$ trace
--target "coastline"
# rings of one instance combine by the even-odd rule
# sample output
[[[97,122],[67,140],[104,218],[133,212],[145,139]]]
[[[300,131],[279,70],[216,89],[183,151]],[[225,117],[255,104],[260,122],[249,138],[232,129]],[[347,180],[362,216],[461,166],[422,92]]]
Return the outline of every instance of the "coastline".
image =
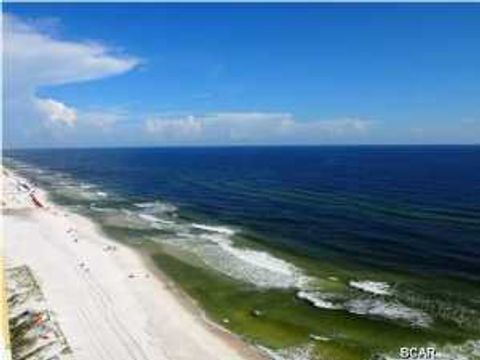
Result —
[[[141,250],[133,250],[131,251],[135,251],[143,262],[146,268],[167,287],[170,292],[183,307],[185,311],[189,312],[190,314],[198,319],[200,323],[216,336],[220,337],[225,342],[235,348],[238,352],[249,360],[269,360],[270,358],[264,351],[245,341],[241,337],[210,318],[207,313],[198,302],[185,291],[173,280],[158,267],[153,261],[149,252]],[[128,245],[122,245],[128,247]]]
[[[8,168],[2,176],[4,188],[13,202],[4,197],[4,228],[7,266],[23,263],[30,266],[40,280],[47,299],[67,337],[77,359],[106,359],[112,356],[116,359],[259,359],[266,358],[256,348],[244,342],[237,336],[210,320],[196,304],[164,274],[152,264],[149,257],[105,236],[92,221],[77,214],[72,213],[49,201],[47,192],[39,189],[34,193],[46,207],[38,208],[21,193],[15,193],[14,185],[21,178]],[[41,247],[31,247],[34,238],[42,243]],[[86,317],[86,322],[82,323],[82,317]],[[84,313],[87,309],[94,314]],[[8,241],[14,237],[18,241]],[[76,298],[75,304],[69,303]],[[86,309],[77,309],[78,305]]]
[[[20,178],[28,179],[27,192],[38,184],[45,191],[35,192],[41,205],[46,197],[59,212],[57,219],[76,222],[100,243],[93,252],[98,258],[115,257],[123,247],[132,251],[143,270],[132,269],[130,263],[114,264],[115,271],[128,283],[128,296],[143,297],[144,292],[137,288],[149,282],[145,275],[157,276],[183,310],[174,314],[187,312],[201,323],[214,336],[245,358],[302,359],[363,360],[374,356],[394,359],[400,346],[423,344],[433,344],[446,359],[457,359],[459,354],[476,352],[478,345],[476,311],[459,298],[438,299],[435,289],[438,283],[447,285],[446,295],[450,289],[461,289],[474,295],[478,292],[465,284],[438,282],[409,276],[403,272],[392,272],[327,262],[313,264],[310,259],[278,248],[249,237],[249,229],[216,216],[209,217],[191,212],[181,199],[167,198],[168,186],[146,194],[140,189],[127,189],[131,181],[128,170],[118,166],[111,172],[107,171],[102,177],[90,176],[84,172],[96,169],[69,161],[67,169],[54,170],[47,164],[10,159],[7,166]],[[42,212],[34,209],[30,198],[27,206],[16,210],[12,214],[24,219]],[[163,300],[154,304],[141,300],[140,304],[149,315],[154,313]],[[183,199],[187,202],[203,192],[185,192]],[[76,250],[82,248],[84,234],[78,233],[79,244],[72,246]],[[75,263],[82,269],[83,258],[64,265],[68,269]],[[66,233],[62,233],[54,247],[64,245]],[[155,324],[159,329],[169,326],[163,319]],[[68,243],[75,240],[65,227]],[[167,179],[168,171],[156,178]],[[114,242],[103,243],[101,236]],[[298,279],[313,281],[299,284]],[[186,358],[175,354],[171,359]],[[180,189],[190,190],[179,182]],[[42,231],[33,231],[35,238]],[[140,336],[150,339],[150,333]],[[138,320],[129,318],[128,324]],[[441,312],[432,307],[439,305]],[[62,252],[62,259],[68,255]]]

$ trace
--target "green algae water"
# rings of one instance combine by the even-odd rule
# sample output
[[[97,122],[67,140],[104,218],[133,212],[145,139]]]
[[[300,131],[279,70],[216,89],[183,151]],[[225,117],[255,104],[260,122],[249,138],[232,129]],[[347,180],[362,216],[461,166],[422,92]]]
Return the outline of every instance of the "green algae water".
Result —
[[[437,359],[479,359],[480,352],[480,146],[388,146],[371,147],[262,147],[238,148],[39,150],[7,152],[5,163],[49,191],[53,201],[91,218],[99,224],[108,236],[149,254],[156,265],[171,278],[207,312],[211,319],[261,348],[273,359],[400,359],[401,347],[434,347]]]

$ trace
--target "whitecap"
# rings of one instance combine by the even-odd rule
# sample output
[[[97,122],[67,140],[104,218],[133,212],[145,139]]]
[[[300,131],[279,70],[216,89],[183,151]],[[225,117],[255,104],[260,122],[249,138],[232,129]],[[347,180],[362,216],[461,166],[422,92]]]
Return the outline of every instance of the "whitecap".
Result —
[[[217,246],[213,247],[206,247],[199,249],[205,262],[213,268],[235,279],[249,283],[261,288],[289,288],[296,287],[299,281],[300,274],[296,271],[290,271],[285,268],[278,272],[278,267],[275,263],[275,258],[270,258],[259,252],[254,252],[250,253],[251,259],[247,262],[240,257],[238,252],[228,251]]]
[[[359,315],[368,315],[381,317],[392,320],[402,320],[406,321],[412,325],[422,327],[427,327],[432,323],[432,319],[425,313],[419,310],[411,308],[398,302],[389,302],[376,298],[368,298],[366,299],[354,299],[349,301],[345,304],[345,308],[350,312]]]
[[[141,230],[151,229],[151,223],[137,216],[137,214],[127,209],[112,209],[112,211],[105,211],[102,215],[102,222],[107,225],[121,228]]]
[[[253,266],[269,271],[280,274],[283,274],[287,276],[296,275],[300,275],[300,270],[293,265],[282,259],[276,257],[266,252],[249,249],[242,249],[231,246],[225,246],[223,249],[232,254],[242,261]]]
[[[135,203],[134,205],[137,207],[141,208],[145,208],[154,207],[156,204],[156,202],[144,202],[142,203]]]
[[[329,296],[319,291],[302,290],[297,292],[296,297],[300,299],[305,300],[310,303],[314,306],[318,308],[327,309],[342,309],[342,306],[340,304],[336,304],[329,300]]]
[[[195,237],[199,239],[205,240],[208,242],[214,243],[220,246],[224,249],[228,247],[229,248],[232,244],[232,239],[228,236],[220,234],[205,234],[207,233],[197,235],[189,233],[191,237]]]
[[[370,293],[377,295],[391,295],[391,290],[390,285],[384,282],[366,280],[364,281],[350,281],[349,284],[351,287]]]
[[[174,225],[175,223],[174,221],[166,220],[150,214],[148,213],[140,213],[139,212],[138,217],[150,223],[155,224]]]
[[[140,218],[153,223],[162,221],[159,218],[150,214],[144,213],[137,214]]]
[[[136,203],[133,205],[139,208],[146,209],[147,209],[153,212],[164,213],[172,213],[177,211],[177,207],[171,204],[158,201],[154,201],[150,202],[144,202]]]
[[[179,228],[177,233],[178,238],[168,240],[176,246],[180,246],[184,250],[195,254],[208,266],[230,277],[253,285],[262,288],[297,288],[306,281],[306,277],[302,271],[294,265],[267,252],[258,250],[236,247],[231,238],[224,234],[214,233],[195,234],[187,231],[183,228]]]
[[[224,226],[213,226],[196,223],[193,223],[191,226],[196,229],[222,234],[232,236],[236,233],[234,230]]]
[[[85,189],[91,189],[95,187],[94,185],[85,183],[81,183],[79,186],[80,188]]]

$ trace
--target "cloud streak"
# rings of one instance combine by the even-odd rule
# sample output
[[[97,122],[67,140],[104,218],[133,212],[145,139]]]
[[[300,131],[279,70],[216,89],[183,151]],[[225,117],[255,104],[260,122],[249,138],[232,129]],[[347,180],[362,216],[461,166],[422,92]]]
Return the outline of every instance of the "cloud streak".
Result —
[[[372,121],[355,118],[346,118],[330,120],[306,121],[298,121],[289,113],[231,112],[233,113],[224,112],[203,115],[167,116],[148,117],[144,123],[144,131],[159,142],[172,143],[220,144],[237,143],[241,144],[296,143],[309,143],[313,144],[331,141],[343,141],[364,136],[372,126]]]
[[[4,126],[5,140],[16,145],[28,145],[40,138],[48,139],[49,135],[48,130],[52,125],[73,127],[77,122],[79,110],[56,99],[44,99],[37,96],[38,89],[42,87],[95,80],[121,74],[129,71],[139,64],[139,60],[132,57],[116,55],[107,47],[96,43],[86,43],[69,41],[56,38],[36,27],[35,25],[10,14],[5,14],[4,19],[4,87],[6,116]]]

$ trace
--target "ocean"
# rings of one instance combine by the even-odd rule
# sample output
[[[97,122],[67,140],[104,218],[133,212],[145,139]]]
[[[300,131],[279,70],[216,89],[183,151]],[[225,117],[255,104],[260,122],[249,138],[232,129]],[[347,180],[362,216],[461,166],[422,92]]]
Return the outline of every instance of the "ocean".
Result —
[[[267,350],[275,359],[397,359],[403,346],[434,346],[440,359],[480,359],[480,146],[320,146],[315,147],[250,147],[14,150],[4,151],[4,163],[48,191],[53,201],[94,220],[108,236],[144,252],[218,323]]]

